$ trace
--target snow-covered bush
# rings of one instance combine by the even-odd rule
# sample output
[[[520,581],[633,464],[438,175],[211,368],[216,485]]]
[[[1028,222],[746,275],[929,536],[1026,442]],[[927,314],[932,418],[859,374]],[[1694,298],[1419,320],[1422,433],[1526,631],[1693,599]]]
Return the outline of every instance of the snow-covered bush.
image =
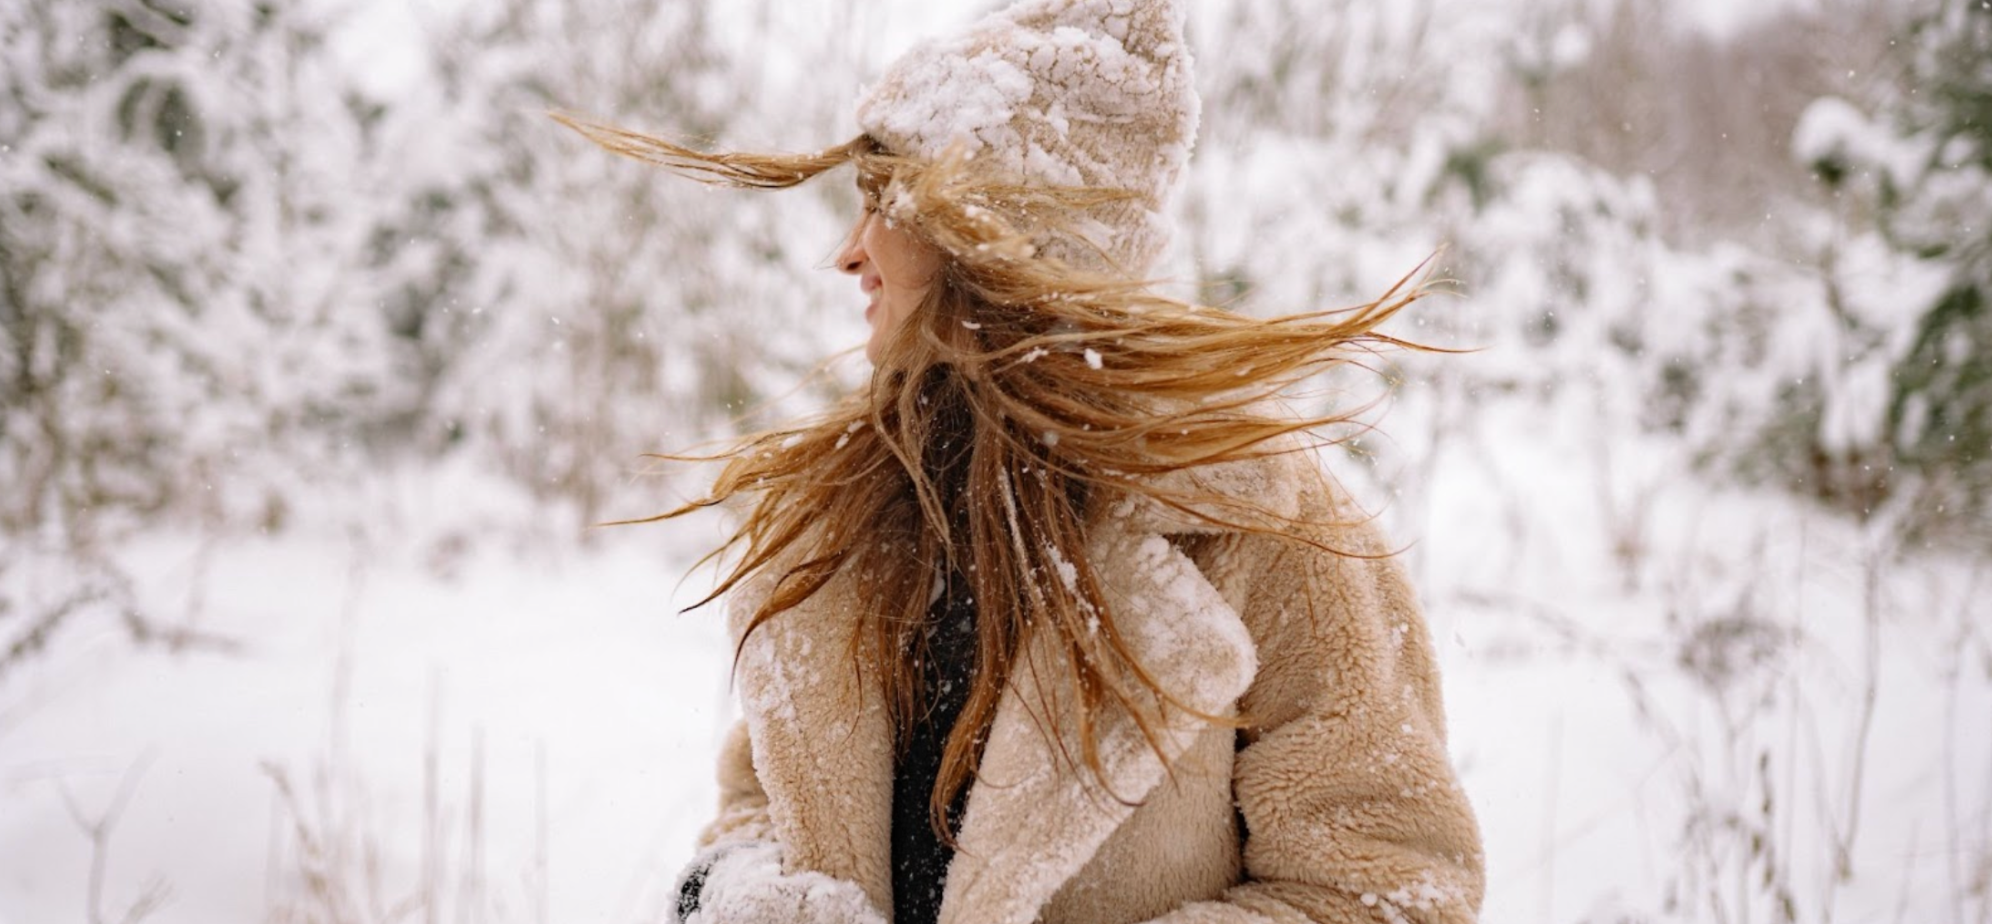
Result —
[[[1821,98],[1808,110],[1793,140],[1794,153],[1841,202],[1848,231],[1822,234],[1818,246],[1828,259],[1826,300],[1854,341],[1848,354],[1873,356],[1844,386],[1860,389],[1850,422],[1823,413],[1815,450],[1830,458],[1860,457],[1862,465],[1889,473],[1874,493],[1904,508],[1911,526],[1983,538],[1992,536],[1992,11],[1977,4],[1947,4],[1910,25],[1901,45],[1907,55],[1899,82],[1882,85],[1867,108],[1842,98]]]
[[[336,458],[395,397],[369,277],[358,271],[368,231],[349,205],[353,176],[366,153],[338,74],[322,55],[323,25],[300,7],[218,3],[189,8],[148,2],[113,4],[16,3],[0,14],[6,152],[0,166],[0,479],[10,486],[0,504],[0,526],[11,532],[46,529],[69,542],[165,512],[250,523],[281,520],[290,482]]]
[[[417,48],[423,75],[389,95],[366,85],[338,47],[329,4],[220,2],[190,7],[136,0],[108,5],[32,2],[1,10],[0,139],[0,481],[0,527],[13,534],[50,529],[58,544],[140,522],[196,520],[219,527],[281,527],[301,503],[378,466],[468,456],[472,468],[503,473],[537,499],[571,507],[582,523],[649,510],[606,500],[648,451],[680,449],[731,430],[740,417],[782,398],[821,355],[818,333],[856,330],[857,309],[817,317],[826,306],[858,304],[818,267],[835,245],[852,193],[831,184],[789,196],[719,196],[592,148],[545,117],[566,108],[709,143],[803,147],[842,140],[776,106],[750,117],[746,93],[805,100],[818,82],[807,67],[743,83],[761,49],[738,23],[722,28],[719,3],[483,4],[437,15]]]
[[[409,431],[423,454],[468,454],[544,500],[570,506],[574,517],[554,529],[655,511],[656,487],[616,497],[645,452],[678,450],[734,430],[741,418],[788,393],[821,354],[821,331],[854,331],[858,312],[830,313],[825,308],[849,303],[819,266],[836,243],[850,192],[830,184],[778,195],[723,194],[604,153],[546,118],[550,110],[572,111],[703,144],[816,146],[843,138],[754,135],[783,111],[760,112],[761,124],[749,124],[748,44],[725,33],[715,2],[554,4],[517,1],[470,8],[436,26],[425,49],[432,71],[397,102],[384,127],[408,193],[385,219],[383,270],[397,280],[386,305],[416,364],[403,372],[423,394]]]

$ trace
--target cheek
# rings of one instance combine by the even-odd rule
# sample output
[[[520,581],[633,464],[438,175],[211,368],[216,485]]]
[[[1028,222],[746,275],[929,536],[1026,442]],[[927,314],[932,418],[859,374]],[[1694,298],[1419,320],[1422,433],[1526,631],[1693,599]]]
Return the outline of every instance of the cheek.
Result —
[[[909,293],[918,293],[930,285],[938,269],[939,262],[936,256],[908,235],[890,228],[884,220],[878,220],[867,230],[865,245],[877,268],[882,281],[890,288]]]

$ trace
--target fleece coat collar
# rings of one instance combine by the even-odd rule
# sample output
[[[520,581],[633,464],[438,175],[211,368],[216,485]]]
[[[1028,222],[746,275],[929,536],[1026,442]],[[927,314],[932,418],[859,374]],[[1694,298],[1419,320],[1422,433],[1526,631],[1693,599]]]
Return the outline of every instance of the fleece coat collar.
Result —
[[[1158,481],[1169,499],[1103,503],[1083,550],[1132,652],[1176,700],[1208,716],[1242,715],[1241,727],[1167,710],[1148,716],[1161,753],[1140,738],[1132,717],[1108,709],[1098,718],[1104,786],[1076,768],[1070,685],[1056,645],[1026,637],[996,711],[942,898],[941,924],[1263,924],[1267,922],[1471,924],[1484,888],[1484,863],[1472,809],[1447,759],[1441,694],[1430,636],[1407,579],[1382,537],[1299,453],[1172,474]],[[826,874],[855,884],[882,916],[891,910],[890,839],[893,750],[889,711],[850,663],[852,632],[873,601],[839,576],[804,604],[769,621],[742,648],[737,681],[747,717],[720,750],[720,812],[701,840],[708,846],[776,843],[787,872]],[[732,609],[735,636],[768,595],[766,579],[739,588]],[[1306,542],[1290,541],[1282,526],[1305,530]]]
[[[1150,746],[1131,714],[1113,709],[1100,717],[1099,740],[1104,789],[1074,765],[1078,752],[1055,743],[1079,740],[1069,705],[1077,699],[1052,637],[1028,639],[992,723],[977,781],[970,793],[941,909],[941,924],[1027,924],[1130,815],[1211,722],[1183,709],[1165,707],[1150,721],[1160,749]],[[822,872],[858,883],[878,908],[890,908],[890,828],[893,762],[891,717],[878,690],[860,682],[848,659],[862,606],[851,576],[842,573],[811,598],[755,632],[741,652],[737,678],[747,717],[755,771],[767,794],[773,833],[787,847],[786,866]],[[1258,666],[1252,637],[1237,612],[1163,533],[1195,532],[1201,522],[1180,512],[1122,502],[1089,528],[1087,553],[1128,647],[1161,688],[1195,713],[1224,716],[1250,685]],[[729,611],[736,639],[772,589],[767,581],[738,593]],[[1284,514],[1283,502],[1260,495],[1262,509]],[[1234,478],[1220,487],[1226,494],[1244,488]]]

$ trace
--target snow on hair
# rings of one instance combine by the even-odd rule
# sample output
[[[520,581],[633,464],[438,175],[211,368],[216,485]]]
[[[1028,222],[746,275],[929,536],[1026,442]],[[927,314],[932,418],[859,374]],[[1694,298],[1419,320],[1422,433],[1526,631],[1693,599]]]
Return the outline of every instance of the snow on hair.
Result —
[[[726,463],[707,497],[640,522],[654,522],[730,501],[746,501],[746,518],[708,560],[728,559],[724,578],[705,604],[765,571],[777,584],[745,635],[814,595],[846,569],[862,582],[861,598],[887,602],[864,614],[850,654],[854,671],[877,675],[903,729],[911,726],[924,695],[922,674],[907,653],[919,653],[936,564],[970,576],[980,635],[971,695],[949,740],[931,805],[938,832],[946,805],[972,778],[985,734],[1026,632],[1056,632],[1079,699],[1078,740],[1058,748],[1103,780],[1095,731],[1100,710],[1111,704],[1132,714],[1152,745],[1159,710],[1183,707],[1132,658],[1082,549],[1087,522],[1115,499],[1136,498],[1224,527],[1333,550],[1320,537],[1331,524],[1303,522],[1235,498],[1166,487],[1160,475],[1310,448],[1306,438],[1363,411],[1295,418],[1267,410],[1289,388],[1332,365],[1363,361],[1381,346],[1416,347],[1379,332],[1376,327],[1429,291],[1416,271],[1370,304],[1262,319],[1165,297],[1144,281],[1114,271],[1078,268],[1042,254],[1042,245],[1119,191],[1047,186],[986,170],[957,150],[933,160],[896,156],[866,136],[812,155],[707,154],[660,139],[562,116],[561,121],[612,151],[655,163],[703,182],[749,188],[791,187],[847,162],[896,219],[945,255],[941,280],[887,345],[868,386],[808,420],[738,438],[712,454],[665,456]]]

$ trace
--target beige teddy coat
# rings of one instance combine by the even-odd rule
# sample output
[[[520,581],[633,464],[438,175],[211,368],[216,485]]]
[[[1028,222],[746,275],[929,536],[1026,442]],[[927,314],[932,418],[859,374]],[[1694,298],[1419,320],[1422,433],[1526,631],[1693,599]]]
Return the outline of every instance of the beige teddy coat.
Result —
[[[1102,720],[1101,755],[1111,796],[1063,757],[1042,729],[1074,734],[1069,715],[1044,715],[1073,700],[1051,646],[1026,643],[992,726],[943,893],[940,924],[1130,924],[1134,922],[1467,922],[1475,919],[1484,882],[1475,818],[1448,761],[1440,692],[1429,634],[1404,573],[1378,534],[1333,490],[1306,456],[1296,454],[1202,470],[1192,484],[1316,522],[1342,522],[1328,536],[1341,555],[1213,525],[1150,502],[1109,503],[1089,527],[1088,553],[1121,631],[1154,679],[1200,713],[1245,717],[1242,730],[1173,711],[1159,719],[1162,754],[1154,753],[1125,712]],[[720,811],[701,843],[770,839],[782,845],[788,872],[813,871],[855,882],[889,916],[893,734],[881,694],[859,683],[848,662],[854,613],[867,604],[841,575],[802,606],[776,617],[745,646],[736,674],[745,714],[719,759]],[[730,606],[735,637],[765,595],[765,584],[745,586]]]

